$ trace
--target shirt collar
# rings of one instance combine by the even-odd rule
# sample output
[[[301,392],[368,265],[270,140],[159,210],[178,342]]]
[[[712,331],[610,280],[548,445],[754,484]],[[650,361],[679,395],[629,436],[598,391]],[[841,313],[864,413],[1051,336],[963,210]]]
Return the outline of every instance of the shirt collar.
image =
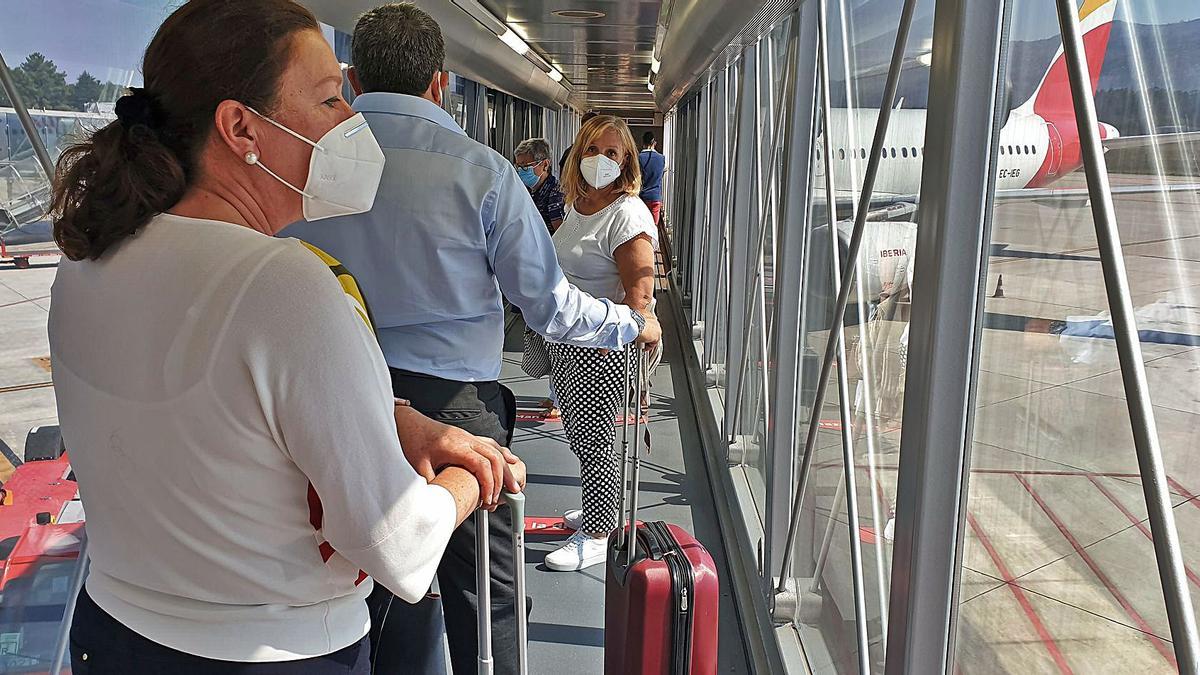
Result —
[[[558,182],[553,174],[546,175],[546,177],[538,187],[534,189],[532,195],[539,195],[553,189],[557,189]]]
[[[421,118],[435,123],[449,130],[466,135],[455,119],[443,109],[425,98],[409,95],[385,92],[369,92],[357,96],[351,107],[357,112],[394,114]]]

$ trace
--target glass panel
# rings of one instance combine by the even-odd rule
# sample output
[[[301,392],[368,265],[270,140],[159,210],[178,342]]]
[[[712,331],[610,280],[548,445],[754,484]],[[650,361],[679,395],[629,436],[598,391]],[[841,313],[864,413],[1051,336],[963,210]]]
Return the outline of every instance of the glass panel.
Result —
[[[0,24],[0,47],[40,137],[55,161],[63,149],[113,120],[114,104],[128,86],[142,85],[140,66],[142,53],[160,23],[180,2],[133,3],[116,0],[97,0],[83,4],[60,0],[10,5]],[[21,457],[29,428],[55,421],[56,411],[54,394],[49,382],[46,334],[46,299],[54,274],[52,257],[37,257],[30,260],[40,269],[22,271],[0,282],[0,310],[6,344],[11,346],[0,360],[0,387],[36,385],[26,390],[6,393],[0,400],[0,440]],[[26,250],[52,251],[48,211],[50,186],[30,141],[6,95],[0,89],[0,235],[8,245],[27,241]],[[6,480],[13,468],[8,460],[0,458],[0,481]]]
[[[178,2],[165,2],[149,8],[115,0],[95,2],[82,9],[65,2],[34,3],[6,13],[6,20],[0,23],[0,46],[18,89],[53,160],[72,143],[112,120],[114,104],[128,86],[141,85],[140,63],[142,51],[160,22]],[[49,182],[35,156],[33,148],[6,95],[0,89],[0,236],[19,226],[40,231],[49,200]]]
[[[915,227],[909,209],[888,207],[916,202],[922,165],[916,157],[892,156],[890,148],[923,143],[928,85],[928,60],[934,0],[919,1],[899,79],[898,109],[893,111],[873,192],[870,217],[858,260],[847,260],[846,253],[897,30],[902,3],[830,2],[827,16],[830,108],[814,152],[814,207],[805,275],[799,430],[795,459],[798,471],[815,401],[814,392],[834,315],[836,292],[834,255],[840,267],[857,266],[844,323],[845,364],[835,366],[820,412],[810,478],[794,557],[795,573],[811,609],[803,611],[799,629],[814,673],[858,672],[859,651],[865,647],[871,671],[882,672],[886,639],[895,479],[901,429],[906,336],[909,302],[908,265],[915,251]],[[862,575],[867,645],[860,645],[856,625],[855,573]],[[845,455],[853,458],[854,492],[847,490]],[[851,535],[861,552],[860,570],[853,565]],[[832,167],[832,195],[827,184],[826,160]],[[839,393],[838,370],[847,382],[844,394]],[[850,521],[851,496],[857,509],[857,522]]]
[[[1047,3],[1019,0],[1014,4],[1010,51],[1011,110],[1001,131],[996,187],[1007,191],[995,206],[979,370],[960,597],[956,658],[961,672],[1173,672],[1175,665],[1112,333],[1091,212],[1084,195],[1077,128],[1061,63],[1056,19]],[[1198,403],[1200,257],[1195,242],[1197,147],[1185,134],[1200,131],[1200,103],[1193,68],[1200,46],[1190,29],[1200,17],[1200,5],[1161,0],[1132,3],[1084,2],[1080,13],[1091,73],[1099,72],[1097,103],[1115,195],[1116,211],[1163,452],[1194,601],[1200,600],[1200,511],[1200,466],[1194,460],[1200,409]],[[1060,199],[1023,198],[1022,189],[1062,190]]]
[[[143,52],[162,20],[182,2],[178,0],[153,1],[95,0],[83,3],[66,0],[48,0],[7,4],[0,25],[0,48],[41,140],[55,161],[64,149],[114,120],[114,104],[129,86],[142,86],[141,63]],[[0,565],[6,564],[0,584],[0,673],[47,672],[53,661],[78,554],[81,526],[60,517],[61,500],[44,503],[57,522],[21,532],[22,525],[0,544]],[[13,270],[11,261],[3,260],[4,277],[0,284],[0,319],[6,348],[0,358],[0,459],[0,482],[8,483],[26,449],[27,434],[33,427],[56,424],[56,402],[51,380],[46,329],[49,291],[55,276],[56,254],[27,258],[32,268]],[[9,255],[58,253],[51,242],[47,212],[50,184],[8,96],[0,89],[0,234]],[[323,33],[333,41],[336,33],[326,29]],[[10,531],[15,515],[7,513]],[[23,465],[36,472],[35,462]]]
[[[767,430],[771,420],[771,403],[767,388],[769,384],[768,369],[774,368],[768,361],[774,290],[775,235],[778,201],[776,197],[779,176],[770,168],[780,162],[783,137],[779,112],[783,104],[784,87],[780,71],[786,68],[786,42],[791,18],[778,24],[760,44],[758,127],[762,132],[759,136],[759,173],[755,178],[760,203],[761,219],[752,235],[748,264],[753,284],[744,292],[749,318],[745,339],[746,347],[741,406],[736,437],[744,449],[744,466],[759,518],[764,520],[766,511],[766,479],[771,463],[766,444]],[[784,43],[782,50],[777,46]]]

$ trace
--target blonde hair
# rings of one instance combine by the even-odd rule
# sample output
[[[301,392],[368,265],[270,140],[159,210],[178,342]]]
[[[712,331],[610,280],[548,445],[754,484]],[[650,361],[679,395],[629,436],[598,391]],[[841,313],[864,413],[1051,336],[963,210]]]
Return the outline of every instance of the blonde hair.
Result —
[[[619,135],[626,155],[621,174],[614,182],[612,187],[618,191],[635,197],[640,193],[642,180],[640,168],[637,158],[639,152],[631,132],[625,121],[618,117],[607,115],[599,115],[584,123],[577,135],[563,170],[561,186],[565,202],[571,204],[585,196],[593,188],[587,184],[582,176],[579,165],[587,148],[610,128],[616,129]]]

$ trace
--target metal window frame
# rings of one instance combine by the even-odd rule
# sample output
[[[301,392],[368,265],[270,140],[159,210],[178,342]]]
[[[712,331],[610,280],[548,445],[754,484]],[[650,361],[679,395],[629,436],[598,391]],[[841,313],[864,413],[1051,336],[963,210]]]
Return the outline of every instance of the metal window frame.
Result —
[[[979,0],[970,4],[943,0],[936,3],[929,99],[921,193],[921,214],[914,265],[914,286],[922,291],[912,306],[897,492],[888,639],[884,671],[890,675],[906,673],[947,673],[952,668],[962,539],[984,287],[990,231],[998,127],[1004,117],[998,112],[1006,0]]]
[[[730,84],[730,70],[727,66],[717,77],[717,92],[714,103],[716,107],[713,130],[713,150],[710,154],[709,204],[704,251],[706,260],[704,267],[704,345],[703,364],[707,372],[716,365],[715,358],[717,352],[715,342],[718,338],[715,320],[719,305],[721,253],[724,243],[726,228],[726,192],[729,139],[727,114]]]
[[[772,316],[775,333],[769,360],[775,364],[770,390],[774,417],[768,433],[771,471],[766,484],[765,549],[766,569],[777,569],[782,565],[794,487],[795,462],[794,455],[799,416],[799,397],[801,378],[801,317],[804,300],[802,292],[812,215],[812,160],[814,153],[817,103],[817,65],[818,41],[816,0],[803,2],[794,18],[790,37],[795,43],[791,52],[795,82],[785,122],[784,172],[780,184],[788,186],[781,199],[775,273],[775,292]]]
[[[714,130],[713,107],[719,98],[715,83],[711,83],[702,90],[697,107],[701,149],[697,153],[696,161],[698,165],[696,180],[695,209],[692,228],[693,232],[691,260],[689,265],[691,312],[693,335],[697,337],[703,329],[705,290],[705,279],[708,273],[702,262],[706,248],[710,215],[710,190],[713,183],[712,175]]]
[[[732,181],[732,203],[728,255],[728,314],[725,326],[726,344],[726,392],[722,430],[727,440],[731,440],[736,431],[733,427],[735,412],[742,404],[734,393],[740,391],[740,382],[744,375],[743,360],[749,358],[751,350],[746,349],[747,309],[752,274],[750,265],[752,240],[757,240],[758,228],[762,227],[759,204],[760,128],[759,87],[760,41],[744,50],[742,57],[741,84],[739,88],[736,151]]]

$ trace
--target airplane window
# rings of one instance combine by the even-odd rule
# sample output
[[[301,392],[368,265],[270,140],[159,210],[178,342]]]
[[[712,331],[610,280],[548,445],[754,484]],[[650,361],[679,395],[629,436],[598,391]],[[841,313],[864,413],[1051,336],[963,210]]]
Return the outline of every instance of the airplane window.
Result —
[[[909,155],[907,147],[902,147],[901,150],[901,154],[903,158],[907,158]]]
[[[1026,150],[1027,154],[1034,154],[1034,148],[1031,146],[1026,146]]]
[[[1014,154],[1014,151],[1013,146],[1007,146],[1008,148],[1008,154]]]
[[[1001,155],[1002,155],[1006,154],[1004,146],[1000,146],[999,151]]]
[[[911,153],[913,157],[917,157],[918,155],[918,150],[916,147],[912,147],[914,148],[911,148]]]
[[[860,158],[865,159],[866,157],[866,152],[864,148],[860,147]]]
[[[890,149],[890,155],[893,159],[897,157],[897,152],[895,148],[894,147]]]
[[[839,148],[838,152],[839,160],[845,160],[845,150]]]

